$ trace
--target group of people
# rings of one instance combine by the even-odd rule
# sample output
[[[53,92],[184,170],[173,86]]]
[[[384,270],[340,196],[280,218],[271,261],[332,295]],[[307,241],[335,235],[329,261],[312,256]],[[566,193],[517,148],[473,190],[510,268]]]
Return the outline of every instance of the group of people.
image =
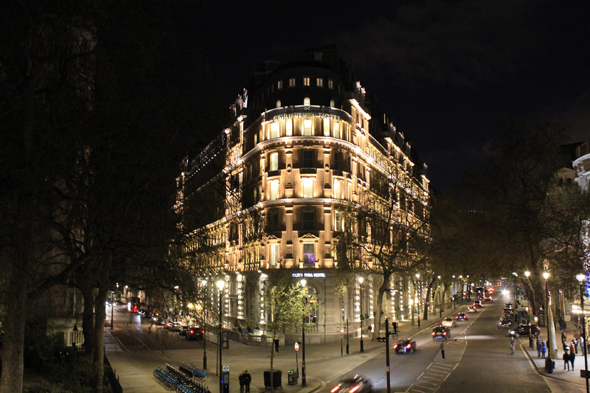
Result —
[[[562,331],[561,339],[564,352],[563,356],[564,364],[564,370],[570,370],[570,362],[571,364],[571,369],[573,372],[574,368],[575,357],[578,352],[578,345],[583,353],[585,349],[584,337],[579,337],[579,339],[575,337],[568,343],[567,338],[565,331]]]
[[[250,384],[252,380],[251,376],[248,372],[247,370],[246,370],[239,375],[240,390],[240,393],[250,393]]]

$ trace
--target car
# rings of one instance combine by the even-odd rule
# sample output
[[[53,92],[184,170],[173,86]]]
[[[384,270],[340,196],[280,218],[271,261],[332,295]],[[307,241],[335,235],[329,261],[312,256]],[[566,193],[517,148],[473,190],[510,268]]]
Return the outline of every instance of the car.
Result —
[[[411,353],[415,352],[417,347],[416,342],[417,341],[412,340],[409,338],[406,339],[398,340],[396,344],[393,347],[394,351],[395,349],[396,354],[400,354]]]
[[[191,326],[193,327],[188,327],[185,334],[187,340],[202,340],[203,338],[204,331],[199,327]]]
[[[509,336],[519,337],[524,335],[527,336],[531,334],[531,331],[537,337],[540,333],[540,328],[536,325],[520,324],[516,329],[512,330],[509,331]]]
[[[181,324],[178,331],[180,336],[186,336],[186,333],[189,327],[189,325],[185,324]]]
[[[507,303],[504,305],[504,309],[512,310],[514,307],[515,306],[511,303]]]
[[[483,307],[482,306],[482,304],[481,300],[477,300],[473,302],[473,306],[475,306],[479,308]]]
[[[447,317],[442,321],[441,325],[447,327],[455,327],[456,325],[456,321],[451,317]]]
[[[468,311],[468,312],[472,313],[476,313],[478,312],[476,306],[469,306],[467,307]]]
[[[463,313],[458,313],[456,317],[456,320],[459,321],[465,321],[469,319],[467,314]]]
[[[180,323],[175,321],[167,321],[164,326],[165,328],[171,331],[179,331],[180,327]]]
[[[484,298],[484,302],[492,302],[492,296],[488,295],[487,294]]]
[[[440,339],[445,339],[445,340],[450,338],[450,329],[444,326],[437,326],[439,327],[435,327],[432,331],[432,334],[433,340]]]
[[[338,385],[331,389],[330,393],[370,393],[372,389],[371,384],[369,380],[359,375],[355,375],[354,377],[348,377],[341,379],[338,383]]]

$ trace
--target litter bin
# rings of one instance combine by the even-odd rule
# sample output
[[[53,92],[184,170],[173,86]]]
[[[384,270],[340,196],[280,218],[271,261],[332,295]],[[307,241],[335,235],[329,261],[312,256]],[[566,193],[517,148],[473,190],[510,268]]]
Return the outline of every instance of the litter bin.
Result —
[[[283,387],[282,386],[282,371],[280,370],[274,370],[273,373],[272,382],[273,388]],[[264,371],[264,382],[265,388],[271,388],[271,370],[268,370]]]
[[[288,385],[296,385],[298,377],[296,371],[293,369],[291,369],[288,373]]]
[[[552,359],[548,358],[546,358],[545,364],[545,368],[546,372],[551,373],[552,373],[554,368],[555,368],[555,363]]]

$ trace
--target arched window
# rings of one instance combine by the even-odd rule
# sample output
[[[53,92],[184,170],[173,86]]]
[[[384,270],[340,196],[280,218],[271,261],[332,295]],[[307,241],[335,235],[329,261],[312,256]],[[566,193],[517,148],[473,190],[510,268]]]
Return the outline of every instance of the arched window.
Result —
[[[331,108],[335,107],[335,101],[334,100],[330,100],[330,107],[333,107]]]
[[[282,104],[280,100],[277,100],[276,103],[276,107],[279,108],[283,105]]]
[[[310,100],[310,98],[309,97],[305,97],[304,100],[304,106],[309,106],[311,105]]]

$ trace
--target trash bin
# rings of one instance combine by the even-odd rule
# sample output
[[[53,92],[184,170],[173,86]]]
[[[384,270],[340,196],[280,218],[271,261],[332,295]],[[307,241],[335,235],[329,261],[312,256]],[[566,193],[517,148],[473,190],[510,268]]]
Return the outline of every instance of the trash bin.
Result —
[[[273,373],[272,381],[273,387],[274,388],[282,387],[282,371],[280,370],[274,370]],[[264,382],[265,388],[271,388],[271,370],[268,370],[264,371]]]
[[[293,369],[291,369],[288,373],[288,385],[296,385],[298,377],[296,371]]]
[[[554,368],[555,368],[555,362],[550,359],[551,358],[546,358],[545,364],[545,368],[546,372],[551,373],[552,373]]]

